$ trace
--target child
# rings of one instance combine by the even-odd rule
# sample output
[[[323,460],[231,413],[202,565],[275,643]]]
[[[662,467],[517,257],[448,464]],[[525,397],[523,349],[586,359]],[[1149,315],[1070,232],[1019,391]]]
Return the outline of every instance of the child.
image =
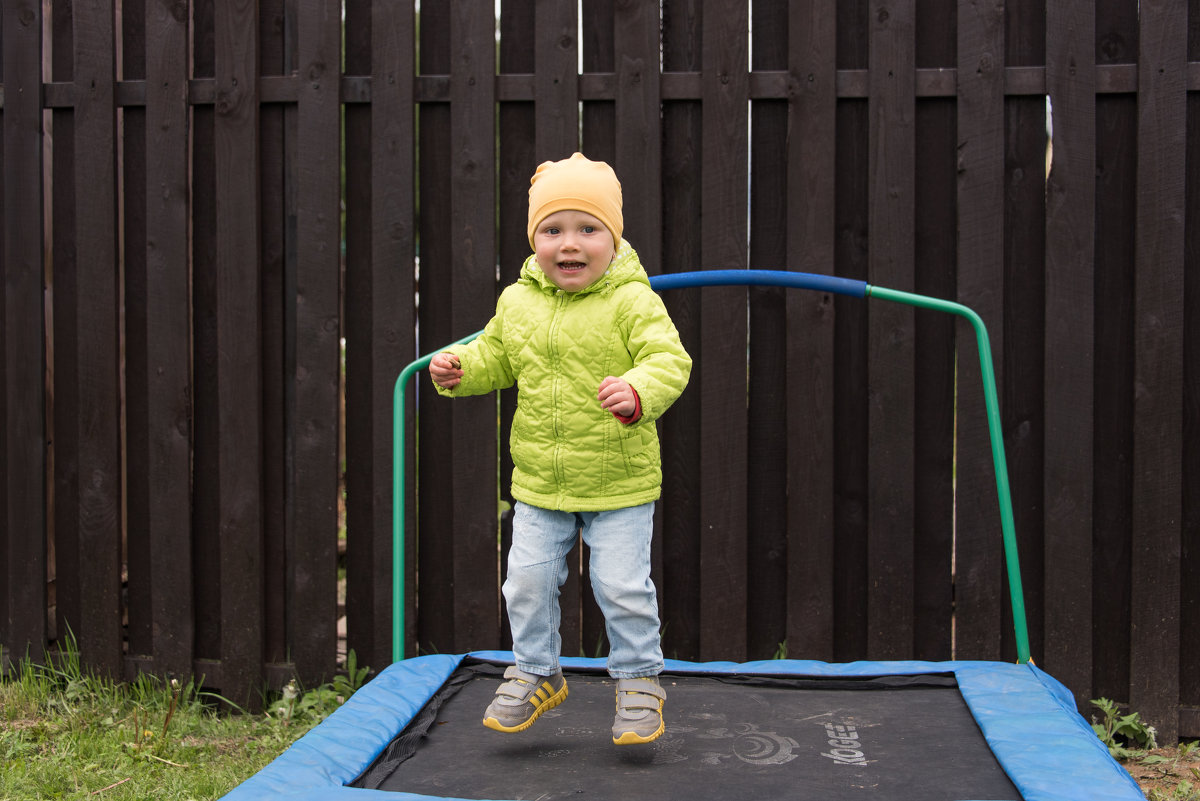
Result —
[[[503,732],[520,732],[568,696],[560,666],[559,591],[567,576],[566,556],[580,527],[590,550],[590,573],[594,594],[604,615],[609,644],[608,673],[617,680],[613,742],[619,745],[649,743],[664,732],[662,712],[665,694],[657,678],[663,667],[656,593],[649,573],[654,500],[660,496],[661,466],[655,421],[685,388],[692,363],[660,298],[655,294],[633,248],[622,237],[622,188],[610,166],[575,153],[569,159],[541,164],[531,179],[527,234],[534,253],[524,262],[519,280],[501,293],[495,314],[478,339],[434,356],[428,370],[441,395],[478,395],[518,383],[519,395],[511,432],[512,495],[516,502],[504,595],[514,640],[515,662],[485,713],[484,726]]]

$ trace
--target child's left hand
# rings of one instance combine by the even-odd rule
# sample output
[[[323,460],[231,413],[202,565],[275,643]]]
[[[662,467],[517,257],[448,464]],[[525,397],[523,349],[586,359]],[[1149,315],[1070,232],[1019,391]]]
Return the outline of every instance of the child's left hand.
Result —
[[[598,398],[602,408],[623,417],[629,417],[633,415],[637,408],[636,396],[632,386],[622,379],[611,376],[607,376],[599,385]]]

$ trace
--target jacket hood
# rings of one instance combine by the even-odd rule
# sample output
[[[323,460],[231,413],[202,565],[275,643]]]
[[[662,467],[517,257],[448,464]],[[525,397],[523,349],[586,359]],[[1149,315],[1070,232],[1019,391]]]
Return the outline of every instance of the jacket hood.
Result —
[[[625,283],[640,282],[650,286],[648,276],[635,250],[626,240],[622,238],[612,262],[604,274],[589,286],[577,292],[579,294],[610,290]],[[558,290],[557,286],[542,270],[538,264],[536,254],[531,254],[523,264],[518,282],[532,284],[544,291],[552,293]]]

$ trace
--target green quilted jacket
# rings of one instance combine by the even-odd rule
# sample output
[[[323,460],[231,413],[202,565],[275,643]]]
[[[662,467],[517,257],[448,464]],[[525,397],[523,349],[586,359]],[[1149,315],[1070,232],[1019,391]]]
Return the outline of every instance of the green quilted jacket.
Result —
[[[464,374],[460,384],[449,390],[436,388],[444,396],[481,395],[517,383],[519,392],[510,441],[513,462],[512,497],[542,508],[575,512],[608,510],[646,503],[659,498],[662,474],[656,421],[685,389],[692,364],[661,299],[650,287],[647,275],[632,247],[623,239],[612,265],[598,281],[578,292],[562,292],[544,275],[532,254],[523,265],[520,278],[502,292],[494,315],[481,335],[470,343],[446,348],[458,357]],[[639,394],[642,415],[635,423],[625,424],[600,407],[597,394],[601,380],[610,375],[624,378]]]

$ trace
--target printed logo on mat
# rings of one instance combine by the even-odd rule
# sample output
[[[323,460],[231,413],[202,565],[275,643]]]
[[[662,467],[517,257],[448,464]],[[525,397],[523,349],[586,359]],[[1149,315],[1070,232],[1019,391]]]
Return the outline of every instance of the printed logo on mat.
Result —
[[[865,765],[868,761],[865,756],[863,745],[855,725],[850,723],[826,722],[824,726],[830,750],[821,752],[821,756],[829,758],[842,765]]]

